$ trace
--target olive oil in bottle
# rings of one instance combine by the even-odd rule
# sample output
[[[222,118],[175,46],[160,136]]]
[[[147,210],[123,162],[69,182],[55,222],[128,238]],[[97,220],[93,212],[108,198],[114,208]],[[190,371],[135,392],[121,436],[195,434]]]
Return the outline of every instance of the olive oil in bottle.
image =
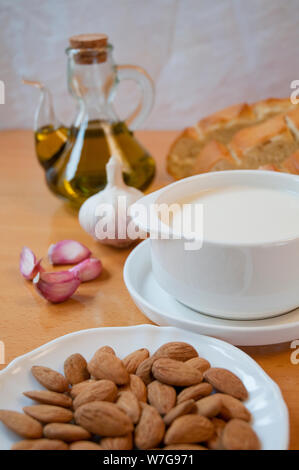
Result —
[[[155,175],[155,163],[153,159],[135,138],[124,122],[116,122],[108,126],[110,138],[107,134],[107,123],[101,125],[101,121],[95,120],[70,129],[60,128],[55,131],[50,127],[41,129],[36,132],[36,149],[39,160],[45,168],[47,184],[53,192],[79,206],[89,197],[102,189],[106,186],[106,171],[105,167],[113,151],[111,144],[111,138],[116,143],[114,147],[124,161],[124,179],[127,184],[143,190],[149,185]]]
[[[35,147],[37,156],[39,161],[42,166],[46,169],[50,168],[58,159],[61,155],[65,147],[68,137],[68,129],[64,127],[60,127],[55,129],[53,125],[47,125],[38,129],[35,133]]]

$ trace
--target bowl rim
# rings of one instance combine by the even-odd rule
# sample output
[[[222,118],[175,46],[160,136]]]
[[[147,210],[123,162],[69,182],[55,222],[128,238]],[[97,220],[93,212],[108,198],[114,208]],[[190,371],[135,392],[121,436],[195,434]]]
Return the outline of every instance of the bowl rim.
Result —
[[[299,194],[299,176],[287,173],[277,172],[266,170],[224,170],[226,171],[221,171],[199,174],[184,178],[169,184],[149,194],[144,196],[129,208],[129,212],[133,220],[135,225],[139,227],[143,232],[151,232],[148,219],[144,220],[139,216],[134,214],[134,207],[137,205],[143,204],[147,207],[151,204],[155,204],[160,196],[166,193],[171,189],[177,186],[182,186],[187,183],[198,179],[203,180],[212,178],[218,178],[223,176],[237,178],[240,174],[243,177],[247,175],[263,177],[275,181],[280,180],[285,181],[289,180],[298,183],[298,196]],[[274,240],[261,242],[253,242],[217,241],[204,239],[203,241],[204,245],[209,246],[240,248],[272,247],[289,245],[288,244],[299,241],[299,233],[298,235],[287,239]],[[159,230],[152,232],[160,236],[157,238],[148,237],[152,239],[166,241],[163,238],[163,234],[170,233],[171,228],[160,220]],[[176,237],[169,239],[172,241],[179,241],[190,242],[190,239],[181,234],[180,238]]]

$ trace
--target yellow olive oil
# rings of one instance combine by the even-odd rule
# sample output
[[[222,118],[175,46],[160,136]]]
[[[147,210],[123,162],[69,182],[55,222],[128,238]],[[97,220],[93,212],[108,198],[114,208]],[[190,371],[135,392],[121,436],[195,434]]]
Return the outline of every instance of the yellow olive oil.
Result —
[[[56,129],[51,125],[40,128],[35,134],[35,146],[38,159],[41,165],[46,169],[50,168],[61,155],[65,147],[68,137],[68,129],[64,127],[60,127]]]
[[[106,183],[106,171],[105,166],[115,148],[120,153],[124,163],[124,179],[127,184],[144,191],[151,182],[155,173],[155,164],[154,160],[135,138],[124,122],[109,123],[109,137],[107,133],[107,123],[101,125],[101,121],[95,120],[80,124],[80,127],[72,127],[68,129],[63,127],[56,129],[50,126],[46,126],[38,130],[35,135],[36,149],[39,161],[46,170],[46,176],[47,184],[54,193],[78,206],[82,204],[85,200],[105,187]],[[112,147],[110,142],[114,143]]]

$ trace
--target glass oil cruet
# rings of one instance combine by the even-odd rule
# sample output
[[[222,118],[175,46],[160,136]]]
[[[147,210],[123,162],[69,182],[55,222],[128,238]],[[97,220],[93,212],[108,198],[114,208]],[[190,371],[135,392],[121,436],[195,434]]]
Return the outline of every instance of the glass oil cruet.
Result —
[[[146,72],[137,66],[118,66],[114,64],[112,56],[112,47],[108,42],[107,36],[102,34],[88,34],[70,37],[70,46],[66,51],[68,62],[67,74],[68,90],[77,103],[77,114],[72,126],[68,128],[60,123],[54,115],[50,91],[39,82],[24,80],[24,82],[38,87],[40,91],[40,101],[35,117],[35,147],[39,162],[45,170],[47,184],[52,192],[79,207],[89,197],[104,188],[106,184],[106,165],[112,153],[119,155],[124,164],[124,179],[127,184],[142,190],[147,188],[155,175],[155,161],[135,138],[131,129],[135,129],[145,120],[151,109],[154,97],[153,84]],[[133,80],[137,82],[142,92],[142,98],[137,108],[128,120],[130,127],[118,118],[113,105],[119,80]]]

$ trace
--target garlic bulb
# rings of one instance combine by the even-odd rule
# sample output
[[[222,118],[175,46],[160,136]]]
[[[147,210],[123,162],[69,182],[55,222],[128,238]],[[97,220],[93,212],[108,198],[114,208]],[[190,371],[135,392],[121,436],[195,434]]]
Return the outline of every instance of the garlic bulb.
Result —
[[[106,166],[107,180],[107,185],[103,190],[86,200],[79,212],[79,221],[82,228],[100,242],[117,247],[128,247],[134,240],[128,237],[127,230],[128,225],[132,219],[128,215],[128,210],[130,206],[143,196],[143,193],[135,188],[127,186],[124,182],[122,174],[123,168],[123,164],[118,156],[112,154]]]

